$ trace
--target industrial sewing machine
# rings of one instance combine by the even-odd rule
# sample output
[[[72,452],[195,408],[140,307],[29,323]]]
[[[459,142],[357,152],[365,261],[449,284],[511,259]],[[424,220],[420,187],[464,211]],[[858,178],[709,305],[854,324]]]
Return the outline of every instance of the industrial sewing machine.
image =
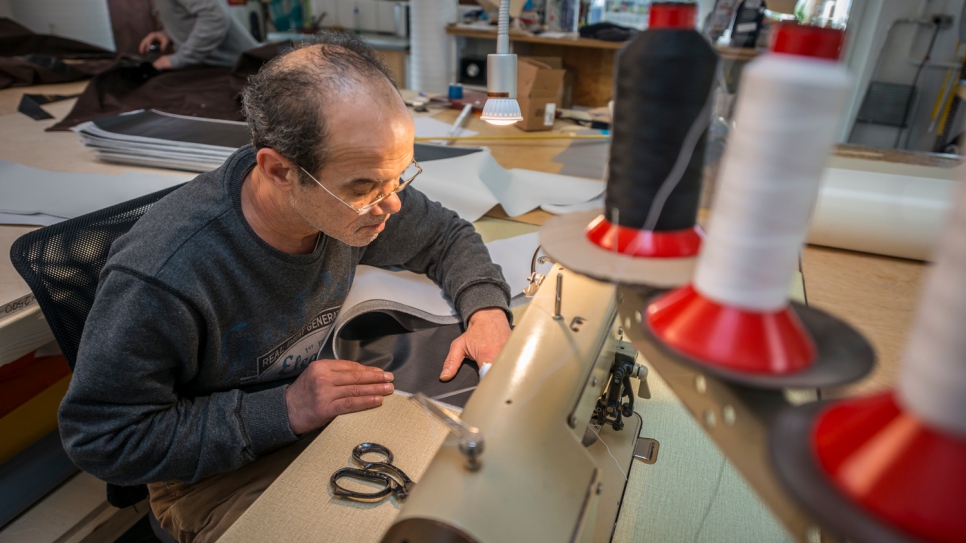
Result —
[[[639,438],[642,418],[633,410],[635,395],[632,379],[641,379],[639,392],[647,398],[646,368],[636,363],[636,352],[623,338],[623,329],[617,321],[618,288],[571,272],[555,264],[546,283],[538,290],[503,350],[465,407],[460,420],[444,419],[459,437],[459,446],[442,446],[382,541],[386,543],[425,541],[480,542],[540,541],[609,542],[623,497],[627,476],[636,456],[647,463],[655,461],[658,442]]]

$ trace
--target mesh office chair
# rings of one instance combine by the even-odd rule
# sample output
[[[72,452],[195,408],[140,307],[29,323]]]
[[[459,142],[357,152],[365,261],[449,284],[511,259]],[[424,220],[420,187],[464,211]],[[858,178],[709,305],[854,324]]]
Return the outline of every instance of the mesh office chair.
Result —
[[[32,290],[50,328],[70,367],[74,367],[85,322],[94,300],[99,276],[107,258],[112,243],[131,228],[153,204],[182,185],[172,187],[31,232],[17,239],[11,248],[10,255],[14,267]],[[146,485],[127,487],[107,483],[108,503],[119,508],[134,505],[147,497]],[[161,540],[173,541],[170,535],[160,530],[156,519],[151,515],[152,526]]]

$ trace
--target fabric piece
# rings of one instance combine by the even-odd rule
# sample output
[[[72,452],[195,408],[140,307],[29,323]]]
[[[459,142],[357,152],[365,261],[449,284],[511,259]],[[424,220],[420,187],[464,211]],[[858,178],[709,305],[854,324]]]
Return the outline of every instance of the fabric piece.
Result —
[[[446,325],[460,323],[461,319],[453,301],[440,286],[424,274],[419,274],[403,269],[385,269],[361,265],[356,268],[352,287],[334,324],[333,337],[337,338],[331,348],[334,357],[355,360],[341,350],[341,329],[356,318],[374,311],[409,316],[429,325]],[[508,286],[511,298],[520,294],[528,284],[532,257],[539,244],[538,233],[532,233],[494,241],[486,244],[491,261],[499,267]]]
[[[113,61],[114,53],[99,47],[59,36],[40,35],[7,18],[0,18],[0,88],[40,85],[73,81],[86,78],[108,67]],[[73,61],[68,64],[65,60]]]
[[[0,367],[0,419],[70,373],[70,369],[65,359],[62,355],[39,357],[33,352]]]
[[[631,40],[637,35],[639,31],[633,28],[624,27],[610,22],[595,23],[597,24],[585,25],[579,29],[579,35],[584,38],[596,39],[606,41],[622,42]]]
[[[562,151],[551,159],[554,163],[562,164],[559,174],[584,178],[605,180],[610,146],[610,140],[589,140],[575,139]],[[578,131],[576,135],[598,135],[602,132],[598,130],[584,129]]]
[[[0,194],[4,195],[0,203],[0,212],[23,215],[39,214],[64,218],[72,218],[184,182],[187,178],[166,174],[127,173],[111,175],[107,174],[90,174],[55,172],[29,167],[0,159]]]
[[[107,6],[111,24],[111,29],[116,50],[119,54],[138,55],[140,42],[149,33],[160,29],[160,24],[155,18],[152,0],[107,0]]]
[[[68,454],[80,468],[111,483],[133,484],[175,480],[189,482],[243,466],[271,448],[293,440],[284,399],[285,387],[311,362],[327,338],[352,283],[355,265],[404,266],[412,272],[427,273],[447,291],[460,314],[466,316],[483,307],[507,308],[510,292],[472,226],[412,188],[399,194],[403,206],[373,243],[355,248],[324,236],[312,254],[294,255],[275,250],[256,235],[242,215],[240,190],[244,178],[255,164],[255,152],[246,145],[220,169],[201,176],[156,203],[127,234],[115,241],[85,326],[71,387],[60,411],[61,432]],[[113,362],[124,352],[124,372],[118,372]],[[137,396],[137,404],[117,400]]]
[[[415,132],[415,137],[437,137],[450,136],[450,132],[454,131],[453,126],[431,117],[418,117],[414,118]],[[475,136],[479,132],[460,127],[457,127],[453,136],[466,137]]]
[[[328,481],[334,471],[352,464],[351,449],[362,442],[376,442],[389,448],[394,453],[394,463],[415,481],[417,486],[437,450],[451,435],[442,423],[428,415],[418,404],[399,395],[385,397],[384,405],[376,409],[340,416],[334,420],[224,535],[220,541],[227,543],[246,541],[275,541],[284,533],[286,541],[322,543],[332,542],[377,543],[404,506],[393,497],[369,504],[333,497]]]
[[[50,95],[28,94],[23,94],[17,111],[24,114],[35,120],[43,120],[55,118],[44,110],[41,106],[47,104],[69,99],[75,98],[79,95]]]
[[[158,72],[147,62],[128,59],[120,61],[110,68],[94,77],[79,98],[71,112],[60,122],[47,130],[63,131],[86,121],[141,109],[155,109],[169,113],[223,120],[244,121],[240,107],[239,95],[249,76],[255,74],[262,65],[291,45],[290,41],[262,46],[245,52],[232,68],[220,67],[194,66],[180,70]]]
[[[442,203],[469,221],[476,221],[497,204],[501,204],[509,216],[518,216],[544,204],[575,204],[589,200],[604,192],[604,184],[598,181],[520,169],[507,170],[498,164],[487,148],[483,152],[423,164],[423,173],[415,182],[427,196]]]
[[[411,393],[422,392],[430,397],[447,394],[474,387],[479,383],[479,367],[476,362],[466,359],[454,378],[447,382],[440,381],[439,376],[451,344],[465,329],[458,323],[439,325],[402,312],[384,310],[380,311],[369,311],[353,319],[341,329],[336,341],[341,358],[380,368],[394,373],[393,385],[397,391]],[[472,389],[457,394],[446,396],[445,402],[462,408],[470,396]]]

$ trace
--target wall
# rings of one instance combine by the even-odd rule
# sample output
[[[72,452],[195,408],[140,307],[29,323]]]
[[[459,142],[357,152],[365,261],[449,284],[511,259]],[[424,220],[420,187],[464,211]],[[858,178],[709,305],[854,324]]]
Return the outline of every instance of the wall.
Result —
[[[852,50],[846,59],[857,79],[857,91],[850,105],[847,118],[853,119],[860,107],[870,80],[911,85],[916,74],[917,65],[926,56],[932,32],[931,26],[912,24],[897,24],[887,40],[888,27],[896,20],[926,18],[933,14],[944,13],[954,16],[954,24],[938,33],[930,63],[924,68],[917,84],[917,96],[911,108],[911,124],[901,136],[900,147],[931,152],[936,138],[938,119],[934,124],[932,119],[936,103],[946,88],[944,84],[958,80],[958,68],[950,70],[950,66],[958,65],[962,59],[963,47],[957,52],[959,21],[965,0],[917,0],[900,2],[879,0],[867,0],[863,14],[851,17],[858,27],[852,38]],[[843,130],[843,141],[877,147],[894,148],[899,134],[898,128],[858,123]]]
[[[0,17],[12,18],[13,14],[12,9],[10,4],[10,0],[0,0]]]
[[[54,34],[80,40],[113,50],[114,44],[107,8],[106,0],[72,0],[68,2],[61,0],[3,0],[0,9],[8,6],[11,18],[37,33]]]

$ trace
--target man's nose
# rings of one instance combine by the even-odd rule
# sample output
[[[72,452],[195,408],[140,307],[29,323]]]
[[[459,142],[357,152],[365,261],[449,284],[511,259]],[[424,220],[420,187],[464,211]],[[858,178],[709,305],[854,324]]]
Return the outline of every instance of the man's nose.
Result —
[[[402,204],[398,193],[393,192],[372,208],[371,213],[377,216],[397,213],[401,208]]]

